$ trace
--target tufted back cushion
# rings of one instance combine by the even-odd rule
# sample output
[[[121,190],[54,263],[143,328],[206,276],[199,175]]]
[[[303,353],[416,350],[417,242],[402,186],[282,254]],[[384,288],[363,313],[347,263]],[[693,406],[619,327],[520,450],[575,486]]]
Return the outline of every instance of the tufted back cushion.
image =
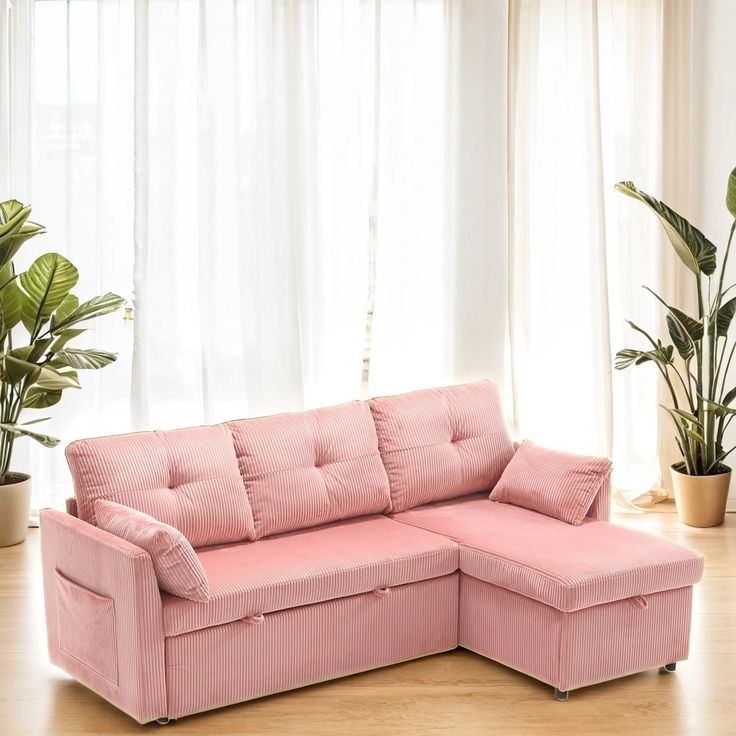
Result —
[[[148,432],[80,440],[69,445],[66,454],[74,481],[79,518],[95,524],[94,502],[98,499],[106,499],[134,508],[178,529],[194,547],[240,541],[254,538],[253,518],[240,475],[230,433],[225,425],[200,427],[164,432]]]
[[[389,478],[393,513],[426,503],[492,489],[515,452],[507,432],[496,386],[486,380],[477,383],[414,392],[396,396],[371,399],[370,405],[376,428],[381,456]]]
[[[237,458],[254,517],[257,538],[348,518],[387,511],[390,505],[388,481],[380,458],[375,430],[368,405],[361,401],[306,412],[230,422]]]

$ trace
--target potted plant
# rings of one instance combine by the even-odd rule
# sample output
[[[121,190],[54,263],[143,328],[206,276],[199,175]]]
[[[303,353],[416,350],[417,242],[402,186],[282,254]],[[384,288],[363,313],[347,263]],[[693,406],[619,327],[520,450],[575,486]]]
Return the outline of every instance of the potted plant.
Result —
[[[668,389],[672,405],[662,407],[674,421],[677,445],[683,459],[671,467],[676,504],[681,520],[690,526],[703,527],[715,526],[723,523],[732,470],[724,462],[736,447],[724,447],[724,437],[736,411],[731,405],[736,397],[736,387],[728,388],[729,373],[736,345],[729,345],[729,331],[736,309],[736,283],[724,287],[724,277],[736,226],[736,219],[732,225],[721,265],[717,269],[716,246],[696,228],[664,203],[637,189],[633,182],[621,182],[616,185],[617,190],[646,204],[658,217],[675,252],[693,275],[697,298],[697,315],[690,315],[670,304],[649,288],[645,287],[661,304],[666,312],[665,320],[671,344],[655,339],[632,321],[627,323],[648,341],[647,349],[625,349],[617,353],[615,367],[621,369],[650,362],[657,367]],[[731,215],[736,218],[736,168],[730,173],[725,204]]]
[[[70,346],[70,342],[86,331],[78,325],[117,309],[125,302],[120,296],[108,293],[81,303],[71,291],[78,281],[78,272],[71,262],[57,253],[47,253],[38,257],[24,273],[16,274],[13,258],[25,241],[45,232],[43,226],[28,221],[32,209],[15,200],[0,202],[0,547],[16,544],[25,540],[30,507],[31,476],[11,470],[14,444],[18,437],[29,437],[47,447],[55,447],[60,440],[36,431],[36,425],[48,419],[44,417],[21,422],[21,413],[27,409],[45,409],[59,402],[65,389],[80,388],[77,370],[102,368],[116,359],[116,354],[95,349],[78,349]]]

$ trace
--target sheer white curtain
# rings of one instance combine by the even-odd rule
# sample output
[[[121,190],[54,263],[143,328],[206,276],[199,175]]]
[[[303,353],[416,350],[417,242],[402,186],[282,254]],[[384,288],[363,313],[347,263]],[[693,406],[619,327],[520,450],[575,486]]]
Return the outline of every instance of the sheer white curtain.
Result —
[[[375,223],[376,229],[375,307],[372,329],[369,393],[382,394],[451,382],[488,377],[503,380],[506,309],[506,73],[507,3],[478,0],[457,0],[446,2],[382,2],[377,41],[379,51],[376,99],[377,130]]]
[[[515,417],[520,433],[543,443],[584,452],[613,454],[615,483],[628,497],[635,497],[660,483],[659,443],[668,433],[659,414],[657,373],[644,367],[618,372],[611,370],[616,350],[640,344],[624,320],[630,319],[652,332],[660,331],[660,312],[654,299],[640,288],[643,283],[671,296],[678,289],[670,254],[653,219],[612,190],[615,182],[626,179],[687,212],[687,174],[669,159],[685,155],[689,131],[688,101],[689,2],[603,0],[511,0],[509,119],[510,131],[510,325]]]
[[[368,285],[368,200],[366,194],[370,140],[363,137],[361,80],[371,59],[361,52],[362,10],[359,3],[271,2],[179,2],[156,0],[136,4],[135,134],[136,138],[136,340],[133,394],[135,422],[141,426],[173,426],[351,400],[359,395]]]

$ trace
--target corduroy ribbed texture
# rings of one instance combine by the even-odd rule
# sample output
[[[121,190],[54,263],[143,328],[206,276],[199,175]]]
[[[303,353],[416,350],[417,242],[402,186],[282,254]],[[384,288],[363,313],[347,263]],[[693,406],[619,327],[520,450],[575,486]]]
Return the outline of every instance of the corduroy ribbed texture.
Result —
[[[402,395],[372,399],[370,403],[382,459],[390,482],[392,509],[395,513],[426,503],[492,489],[513,455],[513,445],[506,429],[497,388],[489,380],[477,383],[419,391]]]
[[[113,599],[93,592],[69,580],[57,570],[55,570],[56,583],[55,588],[56,595],[57,629],[59,633],[58,649],[65,655],[85,664],[86,667],[114,685],[118,685],[118,658],[115,634],[115,612]]]
[[[253,519],[238,467],[228,427],[221,426],[199,427],[163,432],[146,432],[75,441],[67,447],[66,454],[74,481],[79,518],[94,525],[94,501],[100,499],[111,500],[132,507],[180,530],[194,547],[235,542],[254,537]]]
[[[368,406],[362,402],[351,403],[304,412],[250,419],[229,423],[240,469],[253,513],[257,538],[320,525],[333,521],[386,511],[390,504],[388,481],[380,458],[375,431]]]
[[[525,439],[517,448],[511,460],[490,495],[492,501],[512,504],[553,517],[574,525],[582,524],[599,490],[611,473],[611,461],[607,458],[593,457],[552,450],[537,446]]]
[[[201,630],[166,639],[166,652],[169,717],[177,717],[234,703],[454,648],[457,640],[458,578],[455,574],[422,582],[281,611],[256,618]]]
[[[144,513],[111,501],[97,500],[95,504],[95,514],[98,527],[127,541],[144,550],[150,555],[160,589],[176,596],[194,601],[207,601],[209,597],[208,582],[205,572],[192,546],[178,530],[155,519]]]
[[[145,723],[167,714],[161,596],[150,557],[146,552],[124,540],[62,512],[45,508],[40,515],[41,539],[48,646],[51,660],[65,671],[140,722]],[[99,605],[101,600],[111,600],[113,608],[115,645],[110,642],[110,613],[108,607]],[[57,593],[61,577],[71,586],[77,586],[73,604],[68,587],[64,593]],[[96,648],[111,658],[109,665],[102,666]],[[114,651],[116,655],[117,683],[108,677],[113,669]],[[80,621],[87,621],[86,631],[79,631]],[[72,604],[74,608],[74,616],[64,615]],[[71,643],[79,637],[88,638],[87,642]],[[62,609],[57,603],[63,597]]]
[[[478,580],[462,573],[460,584],[459,639],[460,645],[564,690],[569,690],[685,659],[688,653],[692,587],[684,587],[590,607],[570,613],[565,613],[519,594]]]
[[[701,579],[704,561],[700,554],[657,537],[603,522],[589,520],[577,527],[541,514],[511,505],[494,503],[485,498],[470,498],[435,504],[401,513],[391,518],[447,536],[460,544],[460,568],[463,572],[490,583],[525,595],[564,611],[572,611],[610,601],[691,585]]]
[[[209,581],[210,599],[204,604],[168,596],[163,597],[164,630],[167,636],[225,623],[244,617],[352,595],[383,587],[399,585],[446,575],[458,569],[458,546],[447,538],[378,516],[335,523],[328,526],[242,544],[200,551],[198,555]]]

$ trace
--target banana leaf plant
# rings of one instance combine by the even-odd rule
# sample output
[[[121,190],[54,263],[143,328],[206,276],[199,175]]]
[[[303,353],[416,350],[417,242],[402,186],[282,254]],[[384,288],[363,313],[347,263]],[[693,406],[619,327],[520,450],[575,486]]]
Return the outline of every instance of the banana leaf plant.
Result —
[[[666,385],[671,399],[671,406],[662,406],[674,422],[677,446],[684,460],[674,466],[679,472],[698,476],[713,475],[730,471],[724,462],[736,446],[724,448],[725,433],[735,415],[736,386],[729,386],[729,372],[736,348],[736,343],[730,344],[729,332],[736,310],[736,284],[723,285],[736,225],[736,168],[730,174],[727,187],[726,206],[734,221],[731,226],[723,260],[718,269],[715,245],[699,230],[665,204],[640,190],[631,181],[615,184],[618,191],[643,203],[658,217],[675,252],[687,269],[693,274],[697,296],[697,315],[690,315],[668,303],[651,289],[644,286],[665,309],[665,322],[671,343],[654,338],[634,322],[627,323],[648,342],[646,349],[623,349],[616,354],[615,368],[622,369],[647,363],[655,365]]]
[[[27,409],[45,409],[59,403],[65,389],[80,389],[78,370],[100,369],[116,360],[117,354],[100,350],[71,347],[70,343],[87,331],[79,326],[94,318],[114,311],[124,303],[124,298],[110,292],[82,302],[71,291],[78,282],[78,271],[72,263],[58,253],[46,253],[37,258],[25,272],[17,274],[12,259],[26,241],[45,232],[44,227],[29,220],[31,208],[15,200],[0,202],[0,486],[8,481],[15,439],[26,436],[48,447],[55,447],[60,440],[35,430],[34,426],[50,417],[36,418],[20,423],[21,413]]]

